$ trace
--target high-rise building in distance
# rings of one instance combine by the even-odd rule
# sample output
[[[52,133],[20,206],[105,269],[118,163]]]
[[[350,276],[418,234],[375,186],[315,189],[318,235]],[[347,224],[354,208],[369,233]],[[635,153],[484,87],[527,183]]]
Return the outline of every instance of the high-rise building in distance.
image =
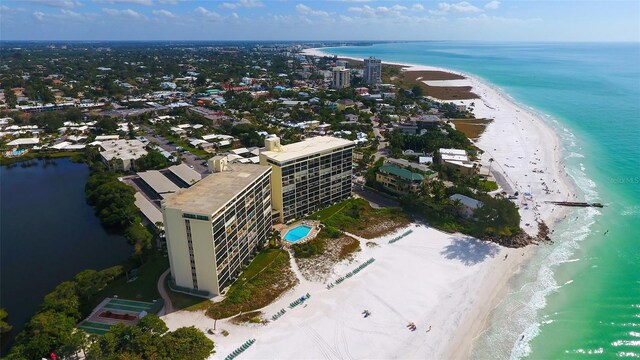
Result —
[[[381,60],[373,57],[368,58],[364,60],[364,82],[368,84],[377,84],[381,83]]]
[[[350,70],[343,67],[334,67],[332,70],[332,88],[337,89],[341,89],[350,86]]]

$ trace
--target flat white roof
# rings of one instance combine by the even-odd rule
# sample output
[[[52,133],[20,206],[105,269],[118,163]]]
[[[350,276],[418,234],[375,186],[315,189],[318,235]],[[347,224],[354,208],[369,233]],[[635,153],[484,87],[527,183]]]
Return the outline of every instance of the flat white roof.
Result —
[[[41,139],[37,138],[19,138],[7,143],[8,146],[25,145],[34,145],[39,143]]]
[[[309,138],[299,142],[281,146],[283,151],[261,151],[261,155],[278,162],[283,162],[318,153],[326,152],[343,147],[356,144],[352,141],[329,136],[319,136],[317,137]]]
[[[160,172],[156,170],[149,170],[151,171],[139,172],[137,175],[155,191],[159,194],[172,193],[180,189],[177,185],[172,182]]]
[[[466,162],[468,161],[468,157],[465,155],[456,155],[442,154],[441,157],[443,161],[448,162],[458,161],[461,162]]]
[[[244,189],[264,174],[271,172],[271,167],[251,164],[236,164],[231,167],[233,170],[213,173],[187,189],[182,189],[165,199],[162,205],[163,208],[170,208],[179,209],[185,212],[190,212],[211,216],[216,213],[219,209],[232,200]]]
[[[114,158],[125,159],[137,159],[146,154],[145,145],[138,140],[111,140],[102,142],[100,146],[105,150],[99,153],[108,161]]]
[[[99,135],[101,136],[96,136],[95,141],[115,140],[119,139],[119,135]]]
[[[439,152],[440,154],[457,155],[465,155],[466,157],[466,151],[461,149],[460,149],[441,148],[440,147]]]
[[[188,184],[191,185],[201,180],[202,179],[202,175],[185,164],[181,163],[182,164],[172,166],[168,168],[175,175]]]
[[[458,200],[459,201],[464,205],[469,208],[476,209],[481,207],[484,205],[482,202],[472,198],[466,196],[461,194],[455,194],[451,196],[448,198],[454,201]]]

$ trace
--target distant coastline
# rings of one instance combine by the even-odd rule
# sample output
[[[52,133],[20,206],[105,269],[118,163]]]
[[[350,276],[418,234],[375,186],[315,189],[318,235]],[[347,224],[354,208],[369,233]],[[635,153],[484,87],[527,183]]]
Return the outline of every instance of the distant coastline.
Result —
[[[465,73],[441,67],[386,61],[382,59],[384,64],[402,67],[406,71],[439,71],[457,75],[465,78],[464,84],[472,86],[472,91],[478,95],[480,99],[475,99],[476,107],[475,112],[477,117],[495,119],[475,144],[485,152],[481,161],[486,167],[492,159],[494,173],[498,172],[500,176],[495,176],[503,189],[510,187],[512,192],[518,189],[520,193],[531,193],[530,199],[544,198],[548,196],[541,188],[525,187],[532,182],[527,175],[538,169],[531,169],[533,163],[546,170],[540,176],[546,180],[542,183],[555,185],[563,198],[575,193],[575,186],[564,170],[561,160],[561,145],[557,133],[531,108],[515,102],[512,97],[486,81]],[[491,312],[508,291],[508,282],[535,253],[535,247],[524,248],[519,259],[502,268],[492,270],[501,273],[496,277],[489,276],[483,280],[485,282],[481,300],[475,302],[456,332],[445,338],[448,344],[445,354],[447,358],[469,358],[476,337],[485,329],[487,320]],[[562,220],[569,210],[552,207],[546,204],[533,201],[520,208],[522,229],[533,235],[537,230],[531,226],[539,219],[543,220],[553,228],[556,223]],[[312,48],[303,50],[304,55],[334,57],[322,48]],[[431,85],[449,86],[460,84],[461,80],[445,80],[441,81],[425,81]],[[539,148],[534,152],[522,153],[519,160],[509,156],[524,147],[530,149]],[[475,100],[443,100],[468,105]],[[335,55],[339,58],[358,61],[362,59],[349,56]],[[527,140],[527,145],[519,144],[520,139]],[[518,123],[508,121],[513,118],[518,119]]]

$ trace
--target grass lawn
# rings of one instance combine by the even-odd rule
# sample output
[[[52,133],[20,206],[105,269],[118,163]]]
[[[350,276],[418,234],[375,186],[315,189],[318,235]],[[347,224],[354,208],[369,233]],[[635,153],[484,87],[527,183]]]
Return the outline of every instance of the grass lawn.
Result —
[[[355,199],[349,199],[333,205],[329,207],[319,211],[309,216],[310,219],[317,220],[323,222],[335,214],[341,211],[349,202]]]
[[[261,308],[271,303],[284,292],[296,284],[297,280],[290,268],[289,255],[287,251],[279,249],[270,249],[262,252],[256,256],[239,278],[231,287],[223,301],[209,304],[207,311],[207,315],[215,319],[227,318],[242,312],[247,312]]]
[[[172,291],[169,287],[169,277],[167,277],[164,284],[166,291],[170,298],[173,306],[176,309],[194,311],[206,309],[210,301],[209,300],[194,296]]]
[[[203,159],[207,159],[213,155],[199,148],[194,147],[186,141],[176,136],[169,135],[171,136],[169,136],[164,137],[167,139],[174,142],[175,144],[176,145],[181,147],[185,150]]]
[[[356,235],[366,238],[372,238],[377,237],[392,231],[409,223],[411,219],[399,208],[395,208],[373,209],[365,199],[348,199],[347,200],[311,215],[310,218],[322,221],[325,224]]]
[[[154,253],[148,257],[147,261],[138,268],[137,280],[128,283],[126,276],[124,276],[115,280],[92,298],[92,307],[94,307],[107,297],[112,297],[117,294],[119,298],[130,300],[135,300],[151,302],[160,298],[157,288],[157,282],[162,273],[169,267],[169,261],[159,253]]]
[[[478,184],[478,189],[487,192],[494,191],[498,189],[498,187],[497,183],[492,181],[486,180],[480,180]]]

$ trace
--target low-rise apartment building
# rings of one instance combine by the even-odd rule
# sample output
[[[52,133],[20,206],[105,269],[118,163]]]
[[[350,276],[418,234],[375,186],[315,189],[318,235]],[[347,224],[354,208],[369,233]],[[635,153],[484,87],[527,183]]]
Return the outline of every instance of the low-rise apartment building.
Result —
[[[141,157],[147,154],[144,144],[140,140],[110,140],[102,142],[100,145],[103,150],[100,153],[104,163],[111,169],[128,171],[137,169],[135,161]]]
[[[393,192],[401,194],[415,194],[419,192],[425,179],[423,175],[394,165],[384,165],[379,168],[376,174],[376,181],[383,185],[384,187]]]

